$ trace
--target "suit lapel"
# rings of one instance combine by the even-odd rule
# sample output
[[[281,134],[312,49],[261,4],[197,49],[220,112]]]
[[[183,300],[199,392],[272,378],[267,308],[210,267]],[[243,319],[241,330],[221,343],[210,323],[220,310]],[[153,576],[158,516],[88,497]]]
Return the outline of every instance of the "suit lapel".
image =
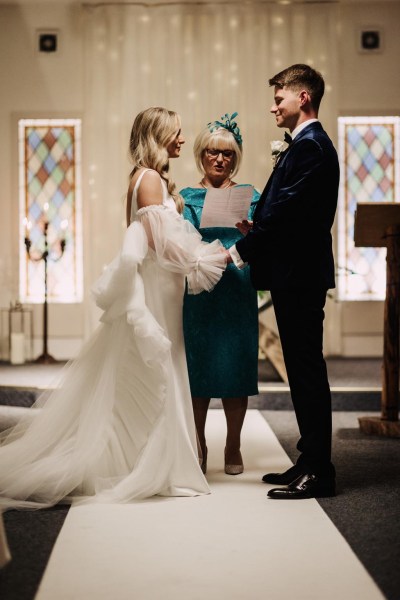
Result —
[[[279,157],[279,159],[275,165],[273,170],[260,197],[259,201],[258,201],[256,209],[254,213],[254,220],[261,211],[264,205],[274,177],[276,174],[276,169],[277,165],[284,157],[289,150],[289,146]]]
[[[305,127],[299,132],[286,149],[278,158],[274,171],[276,170],[276,166],[284,160],[291,150],[296,143],[308,135],[313,131],[318,130],[323,131],[322,124],[318,121],[314,121]]]
[[[280,156],[273,170],[261,195],[254,213],[254,220],[256,220],[257,215],[259,215],[262,209],[265,204],[274,176],[276,173],[278,163],[282,162],[290,151],[294,144],[304,137],[312,130],[323,130],[321,123],[318,121],[312,123],[300,131],[292,142]]]
[[[269,189],[270,189],[272,181],[274,175],[274,171],[273,171],[270,176],[267,182],[263,191],[262,192],[258,202],[257,203],[255,211],[254,210],[253,220],[256,220],[257,216],[261,211],[265,203]]]

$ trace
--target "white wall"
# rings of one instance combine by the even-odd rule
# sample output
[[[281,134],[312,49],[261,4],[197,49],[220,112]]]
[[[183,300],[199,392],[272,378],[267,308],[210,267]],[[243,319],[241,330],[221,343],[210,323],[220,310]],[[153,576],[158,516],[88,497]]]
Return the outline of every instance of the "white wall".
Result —
[[[84,43],[79,5],[73,4],[31,4],[18,6],[0,5],[0,126],[2,134],[0,149],[0,221],[2,226],[0,240],[0,307],[6,307],[18,298],[18,237],[17,120],[22,117],[85,117],[84,78]],[[339,5],[337,28],[337,47],[330,50],[338,53],[339,81],[337,115],[366,114],[399,114],[400,83],[399,78],[400,37],[397,32],[400,19],[400,6],[398,2]],[[329,354],[358,355],[380,355],[382,350],[383,303],[347,303],[340,305],[330,300],[327,306],[326,349]],[[85,313],[83,305],[50,305],[50,340],[49,349],[57,358],[67,358],[75,354],[85,333]],[[384,36],[384,47],[382,53],[376,55],[359,53],[357,46],[357,38],[360,27],[380,27]],[[39,54],[36,49],[36,30],[59,30],[60,49],[56,54]],[[41,306],[35,306],[35,330],[40,346],[41,328]],[[84,152],[83,177],[85,182],[85,156]],[[86,292],[91,282],[85,278]],[[83,199],[85,205],[85,189]]]
[[[350,114],[373,115],[399,114],[400,101],[399,97],[400,87],[400,73],[399,68],[400,46],[399,26],[400,20],[400,2],[380,2],[371,3],[340,5],[338,28],[338,47],[340,80],[339,101],[338,111],[340,115]],[[381,53],[363,53],[358,51],[358,34],[361,29],[367,30],[371,28],[381,30],[383,37],[383,45]]]

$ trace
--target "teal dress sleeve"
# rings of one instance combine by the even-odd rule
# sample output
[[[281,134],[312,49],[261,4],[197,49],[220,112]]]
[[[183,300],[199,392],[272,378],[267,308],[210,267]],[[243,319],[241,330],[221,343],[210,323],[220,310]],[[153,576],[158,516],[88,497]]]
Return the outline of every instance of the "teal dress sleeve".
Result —
[[[196,296],[185,294],[183,312],[183,323],[188,369],[192,396],[224,398],[254,395],[258,394],[258,316],[257,293],[250,283],[249,268],[239,270],[231,263],[227,268],[222,278],[212,292],[204,292]],[[209,242],[219,239],[226,249],[235,244],[242,236],[236,228],[200,228],[200,224],[206,190],[198,188],[185,188],[180,192],[185,201],[183,216],[195,226],[202,235],[204,241]],[[253,194],[248,216],[251,221],[260,194],[253,187]]]

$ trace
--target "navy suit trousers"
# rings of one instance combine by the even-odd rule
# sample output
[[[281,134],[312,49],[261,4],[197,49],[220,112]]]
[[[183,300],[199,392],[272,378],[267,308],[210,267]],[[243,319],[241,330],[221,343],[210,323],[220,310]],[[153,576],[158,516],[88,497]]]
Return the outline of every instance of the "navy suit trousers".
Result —
[[[301,454],[298,461],[305,469],[323,477],[335,477],[335,471],[331,461],[331,436],[332,430],[331,397],[326,365],[323,355],[323,331],[324,309],[327,290],[305,288],[294,290],[271,290],[271,296],[273,301],[293,403],[301,436],[297,446]]]

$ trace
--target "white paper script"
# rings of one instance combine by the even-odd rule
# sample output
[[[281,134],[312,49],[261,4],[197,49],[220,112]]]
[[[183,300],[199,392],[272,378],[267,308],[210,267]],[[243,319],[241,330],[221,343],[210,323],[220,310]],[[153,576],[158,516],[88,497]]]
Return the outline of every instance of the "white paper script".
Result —
[[[250,186],[235,186],[233,187],[224,189],[212,188],[208,188],[205,198],[200,225],[201,228],[212,227],[226,227],[235,228],[236,223],[248,218],[248,213],[254,189]]]

